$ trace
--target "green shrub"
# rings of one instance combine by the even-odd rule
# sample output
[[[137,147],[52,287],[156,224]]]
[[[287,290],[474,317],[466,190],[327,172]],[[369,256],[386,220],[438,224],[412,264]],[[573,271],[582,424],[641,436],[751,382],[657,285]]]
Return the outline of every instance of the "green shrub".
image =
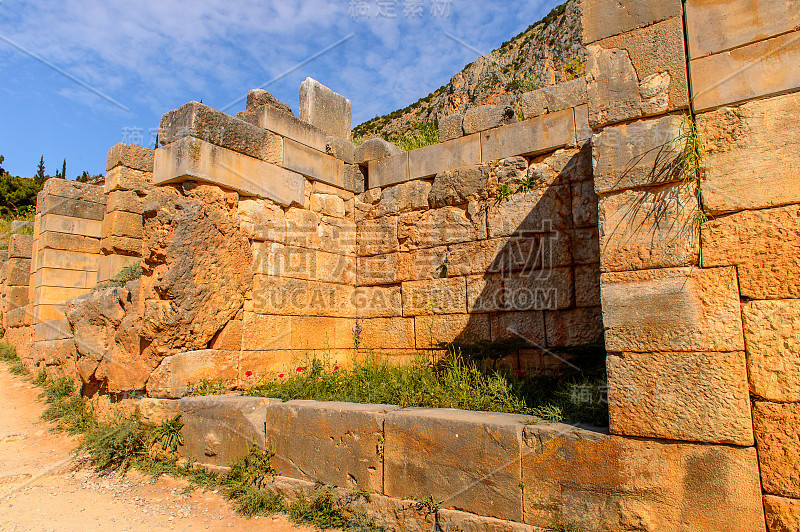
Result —
[[[143,272],[141,265],[139,262],[127,265],[120,270],[111,280],[98,284],[95,288],[95,290],[114,287],[122,287],[129,282],[138,279],[142,276]]]
[[[83,441],[80,448],[89,452],[89,460],[95,469],[102,471],[113,470],[120,472],[124,472],[128,470],[136,458],[147,453],[150,441],[150,435],[141,422],[140,416],[138,412],[128,416],[120,416],[107,421],[98,423],[85,432]]]
[[[438,125],[435,121],[426,123],[418,123],[412,126],[407,133],[394,137],[391,140],[394,144],[406,151],[408,151],[419,148],[439,143],[440,141]]]

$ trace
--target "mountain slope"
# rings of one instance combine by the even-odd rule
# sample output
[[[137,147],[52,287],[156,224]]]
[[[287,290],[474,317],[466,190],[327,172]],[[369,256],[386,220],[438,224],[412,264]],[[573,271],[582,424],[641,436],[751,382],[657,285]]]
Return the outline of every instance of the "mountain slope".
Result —
[[[585,49],[580,38],[582,34],[580,0],[569,0],[554,9],[542,20],[533,24],[499,48],[469,64],[451,79],[449,83],[404,109],[368,121],[354,128],[354,138],[358,140],[379,136],[390,140],[411,132],[423,124],[434,122],[441,116],[462,112],[470,108],[485,104],[514,105],[518,96],[527,91],[569,80],[582,75],[585,61]]]

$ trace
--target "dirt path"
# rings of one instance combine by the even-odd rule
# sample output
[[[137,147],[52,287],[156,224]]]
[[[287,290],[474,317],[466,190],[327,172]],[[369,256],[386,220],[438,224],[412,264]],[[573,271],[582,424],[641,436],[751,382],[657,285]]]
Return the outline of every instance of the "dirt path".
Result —
[[[77,439],[54,430],[54,426],[39,419],[44,407],[37,399],[40,390],[26,379],[10,375],[5,365],[0,363],[0,531],[83,531],[88,530],[119,531],[190,530],[266,530],[278,532],[311,532],[314,528],[293,526],[285,516],[246,519],[236,514],[229,503],[216,493],[197,490],[184,494],[187,482],[165,477],[155,481],[133,471],[123,478],[112,476],[99,477],[87,469],[74,470],[70,453],[77,444]]]

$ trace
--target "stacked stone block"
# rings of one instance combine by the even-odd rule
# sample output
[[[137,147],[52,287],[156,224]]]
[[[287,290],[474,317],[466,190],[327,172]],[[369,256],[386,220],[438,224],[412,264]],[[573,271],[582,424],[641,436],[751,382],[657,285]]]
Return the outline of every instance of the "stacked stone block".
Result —
[[[142,204],[143,198],[151,188],[154,154],[154,150],[134,145],[118,143],[108,151],[106,165],[107,173],[105,185],[106,209],[103,219],[101,235],[101,256],[97,278],[97,282],[105,282],[111,279],[127,266],[138,263],[142,253],[143,224],[142,215]]]
[[[8,243],[8,250],[3,252],[5,256],[0,271],[0,277],[2,284],[3,307],[5,341],[16,346],[18,356],[24,360],[29,360],[30,354],[30,345],[33,333],[32,309],[29,290],[33,237],[29,235],[17,234],[11,234]]]
[[[46,366],[62,363],[74,356],[74,344],[73,335],[65,314],[64,306],[67,300],[89,292],[97,283],[97,274],[99,266],[101,232],[106,205],[106,200],[101,187],[60,179],[48,179],[38,197],[32,247],[33,251],[30,286],[32,292],[34,339],[33,350],[34,363],[44,362]]]

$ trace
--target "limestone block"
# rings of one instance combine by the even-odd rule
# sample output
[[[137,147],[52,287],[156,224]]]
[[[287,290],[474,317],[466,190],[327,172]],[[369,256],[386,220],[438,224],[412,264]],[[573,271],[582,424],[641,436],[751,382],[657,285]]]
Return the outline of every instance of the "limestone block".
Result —
[[[30,280],[31,270],[31,259],[17,258],[12,258],[7,261],[7,268],[5,284],[9,286],[28,286]]]
[[[598,264],[591,264],[593,265],[577,266],[574,269],[575,295],[576,307],[599,307],[601,302],[600,293],[600,269]]]
[[[592,129],[589,123],[589,109],[588,104],[584,104],[573,108],[576,134],[576,142],[579,144],[592,138]]]
[[[415,316],[415,332],[417,349],[442,349],[451,343],[474,344],[489,341],[491,337],[490,324],[490,314],[447,314],[421,315]]]
[[[359,255],[372,255],[393,252],[399,250],[398,233],[398,220],[396,216],[389,216],[371,220],[363,220],[357,224],[357,243]]]
[[[698,58],[691,61],[692,87],[695,94],[695,109],[699,111],[794,89],[800,85],[800,33],[795,31],[789,33],[710,56]],[[787,4],[786,9],[792,8]]]
[[[458,138],[464,135],[463,125],[464,119],[464,115],[460,113],[455,113],[444,117],[440,117],[438,121],[438,127],[440,139],[441,142]]]
[[[753,444],[752,425],[744,353],[676,353],[657,353],[610,355],[607,359],[609,378],[609,415],[612,434],[731,444],[749,446]]]
[[[474,134],[409,151],[408,156],[409,179],[413,179],[432,176],[445,171],[465,166],[481,163],[481,139],[479,135]]]
[[[366,168],[355,164],[346,164],[344,168],[344,189],[357,194],[364,192],[366,179]]]
[[[42,196],[46,196],[51,195],[74,199],[78,199],[91,202],[105,204],[106,200],[104,194],[103,187],[65,179],[47,179],[41,192]]]
[[[38,211],[43,215],[52,214],[95,220],[102,220],[106,209],[104,204],[70,198],[64,198],[59,196],[49,195],[45,195],[41,202],[37,202]]]
[[[98,220],[89,220],[52,214],[42,215],[40,219],[38,228],[39,232],[51,231],[55,232],[86,236],[93,238],[100,238],[102,231],[102,222]]]
[[[34,305],[53,305],[64,304],[68,300],[87,293],[89,290],[84,288],[62,287],[36,286],[34,292]]]
[[[348,140],[341,139],[336,137],[328,137],[326,142],[325,151],[328,154],[342,161],[347,164],[355,164],[355,157],[356,147]]]
[[[545,326],[547,334],[547,347],[574,347],[595,344],[602,340],[603,332],[602,314],[599,306],[597,307],[587,307],[565,310],[545,311]]]
[[[625,34],[607,38],[587,47],[587,94],[589,102],[589,122],[593,128],[642,116],[657,115],[671,110],[685,108],[688,104],[685,52],[684,48],[682,17],[675,17]]]
[[[243,195],[270,199],[281,205],[288,206],[294,203],[303,204],[304,198],[305,178],[301,175],[266,162],[212,144],[197,138],[187,137],[156,150],[153,182],[158,185],[193,180],[208,182],[237,191]]]
[[[353,291],[352,300],[354,304],[357,317],[362,318],[397,317],[404,315],[403,314],[401,285],[387,286],[359,287]]]
[[[432,187],[427,198],[427,203],[434,208],[450,205],[457,205],[466,203],[471,200],[485,198],[487,194],[486,188],[489,177],[489,165],[475,165],[458,168],[440,173],[435,176]]]
[[[645,0],[636,0],[619,3],[608,0],[589,0],[582,6],[583,16],[583,42],[587,44],[614,35],[620,34],[638,28],[647,26],[666,19],[682,15],[682,8],[680,0],[664,0],[656,2]]]
[[[796,466],[800,457],[800,404],[794,403],[783,404],[762,402],[756,402],[753,409],[753,419],[756,441],[759,454],[759,461],[763,488],[765,493],[787,497],[800,498],[800,470]]]
[[[45,321],[58,320],[66,317],[64,304],[58,305],[34,305],[32,315],[32,323],[36,323]]]
[[[381,138],[372,138],[366,140],[359,146],[355,149],[354,162],[360,165],[364,165],[369,162],[405,153],[401,148]]]
[[[744,347],[738,289],[735,268],[672,268],[666,269],[601,274],[601,289],[606,348],[611,352],[692,351],[742,351]]]
[[[599,233],[598,228],[584,228],[571,231],[571,251],[575,265],[598,263],[600,259],[599,238]]]
[[[96,272],[47,268],[40,268],[35,272],[34,279],[35,286],[43,286],[73,288],[88,289],[93,288],[97,283],[97,277]]]
[[[195,459],[199,464],[226,467],[233,462],[246,457],[254,444],[265,449],[264,418],[269,405],[281,402],[277,399],[229,396],[205,396],[203,397],[183,397],[179,403],[179,411],[184,425],[181,431],[184,438],[184,444],[179,450],[181,456]]]
[[[317,232],[319,239],[319,243],[320,249],[327,250],[334,250],[336,253],[344,255],[355,255],[356,251],[356,224],[350,220],[321,216],[320,223]]]
[[[210,349],[195,351],[188,351],[165,357],[151,375],[147,382],[147,392],[149,397],[164,398],[179,398],[187,396],[189,385],[199,383],[203,378],[221,379],[226,388],[231,389],[236,386],[238,375],[238,352],[210,350]]]
[[[385,349],[400,349],[415,350],[415,341],[414,318],[406,318],[394,317],[392,318],[374,318],[359,320],[361,330],[359,347],[378,350]]]
[[[271,109],[274,109],[292,115],[292,111],[290,107],[273,96],[272,94],[265,90],[260,88],[248,90],[246,101],[246,109],[249,110],[256,109],[263,106],[267,106]]]
[[[534,91],[524,93],[519,100],[519,106],[525,119],[530,119],[548,113],[557,112],[587,103],[586,77],[580,77],[573,80],[541,88]]]
[[[305,145],[319,151],[325,152],[328,136],[324,132],[284,111],[268,106],[263,106],[237,113],[237,118]]]
[[[20,307],[21,308],[12,309],[6,313],[5,324],[5,328],[17,328],[32,324],[32,319],[28,318],[31,313],[28,306]],[[413,330],[412,332],[412,339],[413,337]]]
[[[503,279],[504,291],[504,303],[506,310],[522,311],[531,310],[551,310],[568,308],[574,305],[572,268],[549,268],[506,274]]]
[[[312,193],[310,200],[311,200],[311,210],[328,216],[339,217],[341,218],[345,216],[345,211],[344,200],[335,195],[327,194]]]
[[[384,437],[383,426],[386,413],[397,410],[396,406],[310,401],[291,401],[281,404],[272,404],[266,410],[266,442],[275,454],[271,462],[278,474],[298,479],[379,493],[383,491],[383,468],[381,452]]]
[[[135,257],[140,257],[142,254],[142,239],[116,236],[110,236],[101,240],[101,247],[103,252],[107,254],[114,254],[127,255]]]
[[[599,227],[601,266],[602,271],[619,271],[693,265],[698,263],[700,247],[699,237],[694,221],[698,208],[692,183],[680,183],[644,189],[627,190],[601,197],[599,201]]]
[[[108,194],[107,205],[106,212],[120,211],[124,211],[137,214],[142,214],[142,202],[138,195],[133,191],[115,191]]]
[[[800,300],[748,301],[742,305],[743,325],[747,351],[751,393],[757,397],[776,402],[800,402]]]
[[[490,204],[488,208],[487,221],[489,237],[498,237],[516,234],[543,233],[554,230],[565,230],[571,227],[572,214],[571,199],[571,190],[569,184],[549,187],[538,187],[528,192],[515,194],[506,200]]]
[[[162,146],[176,142],[186,137],[192,137],[247,156],[274,164],[280,164],[282,157],[282,142],[279,136],[198,102],[192,101],[163,115],[159,125],[159,142]],[[158,166],[158,154],[153,169]]]
[[[233,319],[228,322],[212,339],[209,343],[209,349],[231,351],[238,351],[242,349],[243,331],[243,321],[240,319]]]
[[[5,290],[4,300],[5,304],[5,310],[7,311],[26,306],[29,302],[29,290],[28,286],[7,286]]]
[[[243,336],[242,349],[248,351],[262,351],[286,349],[291,345],[291,316],[265,315],[249,312],[244,312],[243,325]]]
[[[129,168],[124,166],[117,166],[108,171],[105,177],[104,189],[106,193],[117,191],[134,191],[140,194],[146,194],[152,187],[152,175],[151,173]]]
[[[789,532],[800,529],[800,500],[781,497],[770,495],[764,495],[764,507],[766,516],[767,528],[768,532]]]
[[[444,501],[443,507],[457,509],[491,517],[522,521],[522,498],[519,462],[524,416],[443,409],[410,408],[387,413],[385,422],[384,471],[384,493],[391,497],[408,498],[417,497],[419,493],[427,493],[435,499]]]
[[[354,257],[304,248],[285,246],[281,244],[271,243],[253,242],[253,273],[266,275],[353,285],[356,280],[355,261]]]
[[[710,266],[735,265],[738,269],[741,294],[752,299],[800,298],[800,279],[797,274],[797,258],[800,254],[800,206],[794,205],[780,208],[741,212],[711,220],[702,226],[704,264]]]
[[[89,271],[97,271],[99,263],[99,255],[67,251],[48,249],[40,249],[37,254],[37,258],[35,263],[37,268],[50,268]]]
[[[312,192],[318,194],[325,194],[334,195],[340,198],[345,202],[354,199],[356,193],[346,190],[318,181],[313,182]],[[354,165],[346,165],[345,168],[349,166],[356,166]]]
[[[592,181],[583,181],[571,184],[572,198],[572,217],[573,227],[598,227],[598,204],[599,200]]]
[[[513,156],[533,154],[553,150],[573,143],[575,138],[574,115],[571,109],[552,113],[513,124],[480,133],[481,141],[481,156],[484,163]],[[461,164],[451,167],[464,166]]]
[[[31,357],[35,365],[42,363],[48,366],[61,365],[71,360],[75,360],[77,356],[76,352],[74,339],[63,339],[59,340],[53,340],[34,342],[31,348]]]
[[[112,255],[99,256],[97,275],[97,282],[103,282],[112,279],[125,267],[141,262],[139,258],[134,256],[112,254]]]
[[[324,350],[347,349],[353,347],[353,329],[355,325],[355,320],[348,318],[309,316],[292,316],[291,321],[291,348],[299,350],[313,350],[317,349]]]
[[[144,172],[153,172],[153,167],[154,149],[143,147],[133,144],[117,143],[108,150],[106,160],[106,171],[109,171],[118,166],[123,166]]]
[[[427,208],[432,184],[425,181],[416,180],[387,187],[382,192],[380,203],[378,205],[378,216],[382,216]]]
[[[764,516],[760,498],[760,487],[755,449],[703,444],[668,443],[617,437],[558,424],[538,424],[525,427],[522,461],[525,523],[549,528],[553,522],[570,522],[585,530],[667,530],[679,532],[716,532],[722,530],[734,532],[764,531]],[[713,464],[713,474],[709,474],[709,464]]]
[[[660,118],[645,120],[604,128],[592,137],[594,181],[596,191],[601,194],[628,188],[680,181],[684,179],[679,157],[681,148],[678,144],[684,119],[678,116],[671,115]]]
[[[409,173],[409,157],[408,152],[397,154],[368,162],[368,167],[367,188],[381,187],[410,180]]]
[[[103,220],[102,234],[103,238],[118,236],[139,239],[143,238],[143,223],[142,216],[138,214],[122,211],[114,211],[108,213]]]
[[[299,101],[299,115],[300,119],[316,127],[328,135],[344,139],[351,139],[352,107],[350,101],[312,78],[307,78],[301,83]]]
[[[535,347],[544,347],[546,344],[546,337],[544,317],[544,312],[536,310],[535,311],[513,312],[503,312],[491,315],[491,340],[496,341],[508,339],[520,339],[524,340],[526,344]]]
[[[464,135],[469,135],[504,125],[514,123],[518,120],[512,107],[500,107],[493,105],[483,105],[468,109],[465,113],[463,119],[463,127]]]
[[[503,279],[501,275],[497,274],[491,274],[489,275],[471,276],[467,278],[467,308],[469,313],[488,312],[495,312],[504,309],[503,286]]]
[[[284,139],[284,146],[282,167],[314,179],[342,188],[344,187],[344,163],[325,153],[313,149],[289,139]]]
[[[286,238],[286,222],[284,210],[269,200],[253,198],[240,198],[238,205],[238,214],[242,231],[253,241],[269,241],[283,243]]]
[[[458,314],[467,312],[466,299],[466,277],[455,277],[417,281],[402,282],[403,302],[403,316],[413,316],[431,314]]]
[[[794,169],[800,165],[800,139],[795,133],[797,126],[796,121],[792,119],[800,105],[800,92],[746,103],[734,108],[724,108],[698,115],[698,127],[703,139],[706,153],[706,173],[702,182],[704,206],[712,214],[777,206],[800,202],[800,189]],[[783,164],[774,164],[779,159]]]
[[[34,324],[34,341],[40,341],[59,340],[73,338],[74,334],[66,317],[59,320],[40,322]]]
[[[481,219],[477,220],[470,219],[470,211],[455,207],[442,207],[442,208],[419,212],[408,213],[400,216],[398,226],[398,236],[404,248],[409,249],[420,247],[431,247],[439,245],[470,241],[485,237],[485,233],[481,227]]]
[[[365,257],[357,257],[357,284],[360,286],[365,286],[385,284],[395,284],[404,281],[412,280],[412,256],[408,253],[392,253]]]

